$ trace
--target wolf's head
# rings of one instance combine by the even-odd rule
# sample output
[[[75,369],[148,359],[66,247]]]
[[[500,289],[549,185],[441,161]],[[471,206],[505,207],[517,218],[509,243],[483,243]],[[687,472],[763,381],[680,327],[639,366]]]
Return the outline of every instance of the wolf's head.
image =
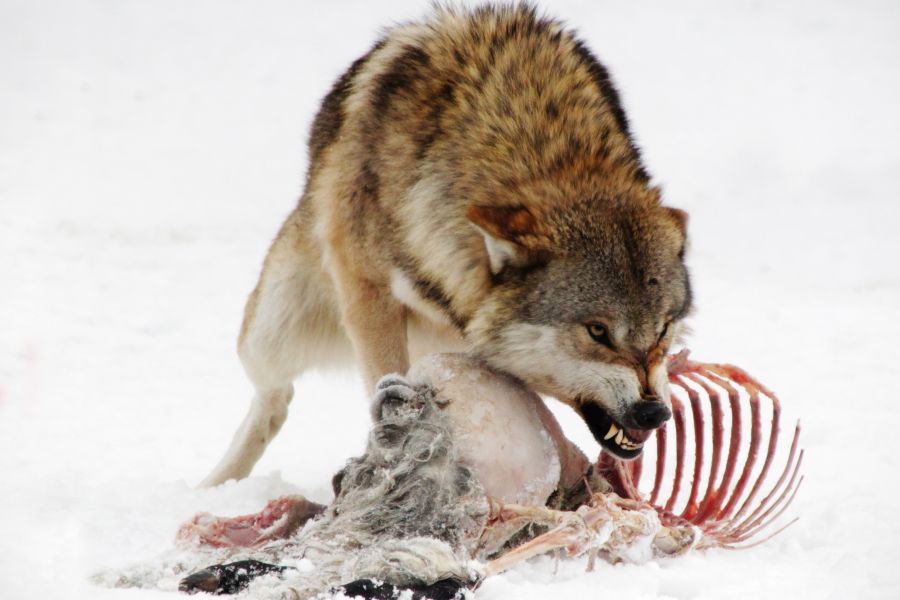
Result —
[[[666,362],[667,352],[692,302],[688,275],[683,260],[686,238],[686,212],[653,204],[636,207],[594,202],[583,202],[549,210],[521,207],[470,207],[467,217],[483,232],[493,275],[493,289],[466,329],[467,336],[477,353],[494,367],[513,374],[536,390],[568,403],[582,415],[598,442],[622,459],[639,456],[644,440],[671,415]]]

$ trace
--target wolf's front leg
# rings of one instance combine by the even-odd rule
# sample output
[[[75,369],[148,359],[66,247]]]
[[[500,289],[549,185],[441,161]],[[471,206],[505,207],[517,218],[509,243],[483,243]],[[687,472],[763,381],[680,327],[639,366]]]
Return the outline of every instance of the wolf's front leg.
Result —
[[[391,296],[390,288],[359,275],[357,268],[347,268],[345,260],[333,260],[332,275],[336,284],[344,328],[354,347],[367,390],[373,390],[381,377],[390,373],[405,373],[409,367],[409,359],[407,343],[407,309]],[[371,414],[375,420],[379,416],[373,405]]]

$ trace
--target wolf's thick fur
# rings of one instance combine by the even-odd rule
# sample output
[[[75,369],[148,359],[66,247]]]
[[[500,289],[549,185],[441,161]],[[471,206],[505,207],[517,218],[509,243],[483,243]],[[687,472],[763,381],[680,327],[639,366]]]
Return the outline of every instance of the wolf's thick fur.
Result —
[[[209,485],[246,476],[284,421],[293,392],[292,380],[308,368],[343,359],[353,350],[371,391],[381,374],[407,371],[411,354],[466,347],[492,365],[581,410],[598,439],[611,423],[645,429],[666,415],[636,416],[635,408],[669,403],[664,358],[678,323],[690,307],[690,291],[683,259],[686,215],[660,205],[660,192],[651,183],[606,70],[570,32],[526,7],[484,7],[473,11],[438,9],[424,22],[396,26],[340,78],[324,100],[311,132],[309,173],[302,199],[276,236],[246,307],[238,353],[257,391],[250,410],[225,457],[203,483]]]

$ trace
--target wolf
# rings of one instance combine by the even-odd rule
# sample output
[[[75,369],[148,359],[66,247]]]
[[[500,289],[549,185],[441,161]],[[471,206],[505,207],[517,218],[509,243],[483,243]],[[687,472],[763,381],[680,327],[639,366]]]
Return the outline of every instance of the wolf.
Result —
[[[572,31],[528,5],[489,5],[473,9],[435,7],[425,20],[394,26],[341,76],[324,99],[310,131],[308,172],[302,197],[271,244],[258,281],[247,302],[238,342],[239,359],[256,390],[251,406],[224,457],[200,485],[207,486],[246,476],[285,421],[295,378],[308,369],[356,359],[369,391],[384,373],[406,373],[412,359],[432,351],[466,351],[491,367],[575,408],[604,448],[623,459],[639,456],[644,439],[671,415],[665,358],[691,308],[691,288],[685,262],[687,213],[661,204],[661,190],[650,181],[609,73]]]

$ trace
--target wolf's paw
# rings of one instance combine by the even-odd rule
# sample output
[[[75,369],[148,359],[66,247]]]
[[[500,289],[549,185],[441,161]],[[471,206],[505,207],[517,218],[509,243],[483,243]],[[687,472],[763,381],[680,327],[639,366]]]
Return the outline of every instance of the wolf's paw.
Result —
[[[373,403],[373,415],[379,420],[397,416],[412,411],[420,411],[424,405],[430,390],[420,387],[414,386],[402,376],[395,374],[390,374],[383,377],[376,386],[376,393]]]

